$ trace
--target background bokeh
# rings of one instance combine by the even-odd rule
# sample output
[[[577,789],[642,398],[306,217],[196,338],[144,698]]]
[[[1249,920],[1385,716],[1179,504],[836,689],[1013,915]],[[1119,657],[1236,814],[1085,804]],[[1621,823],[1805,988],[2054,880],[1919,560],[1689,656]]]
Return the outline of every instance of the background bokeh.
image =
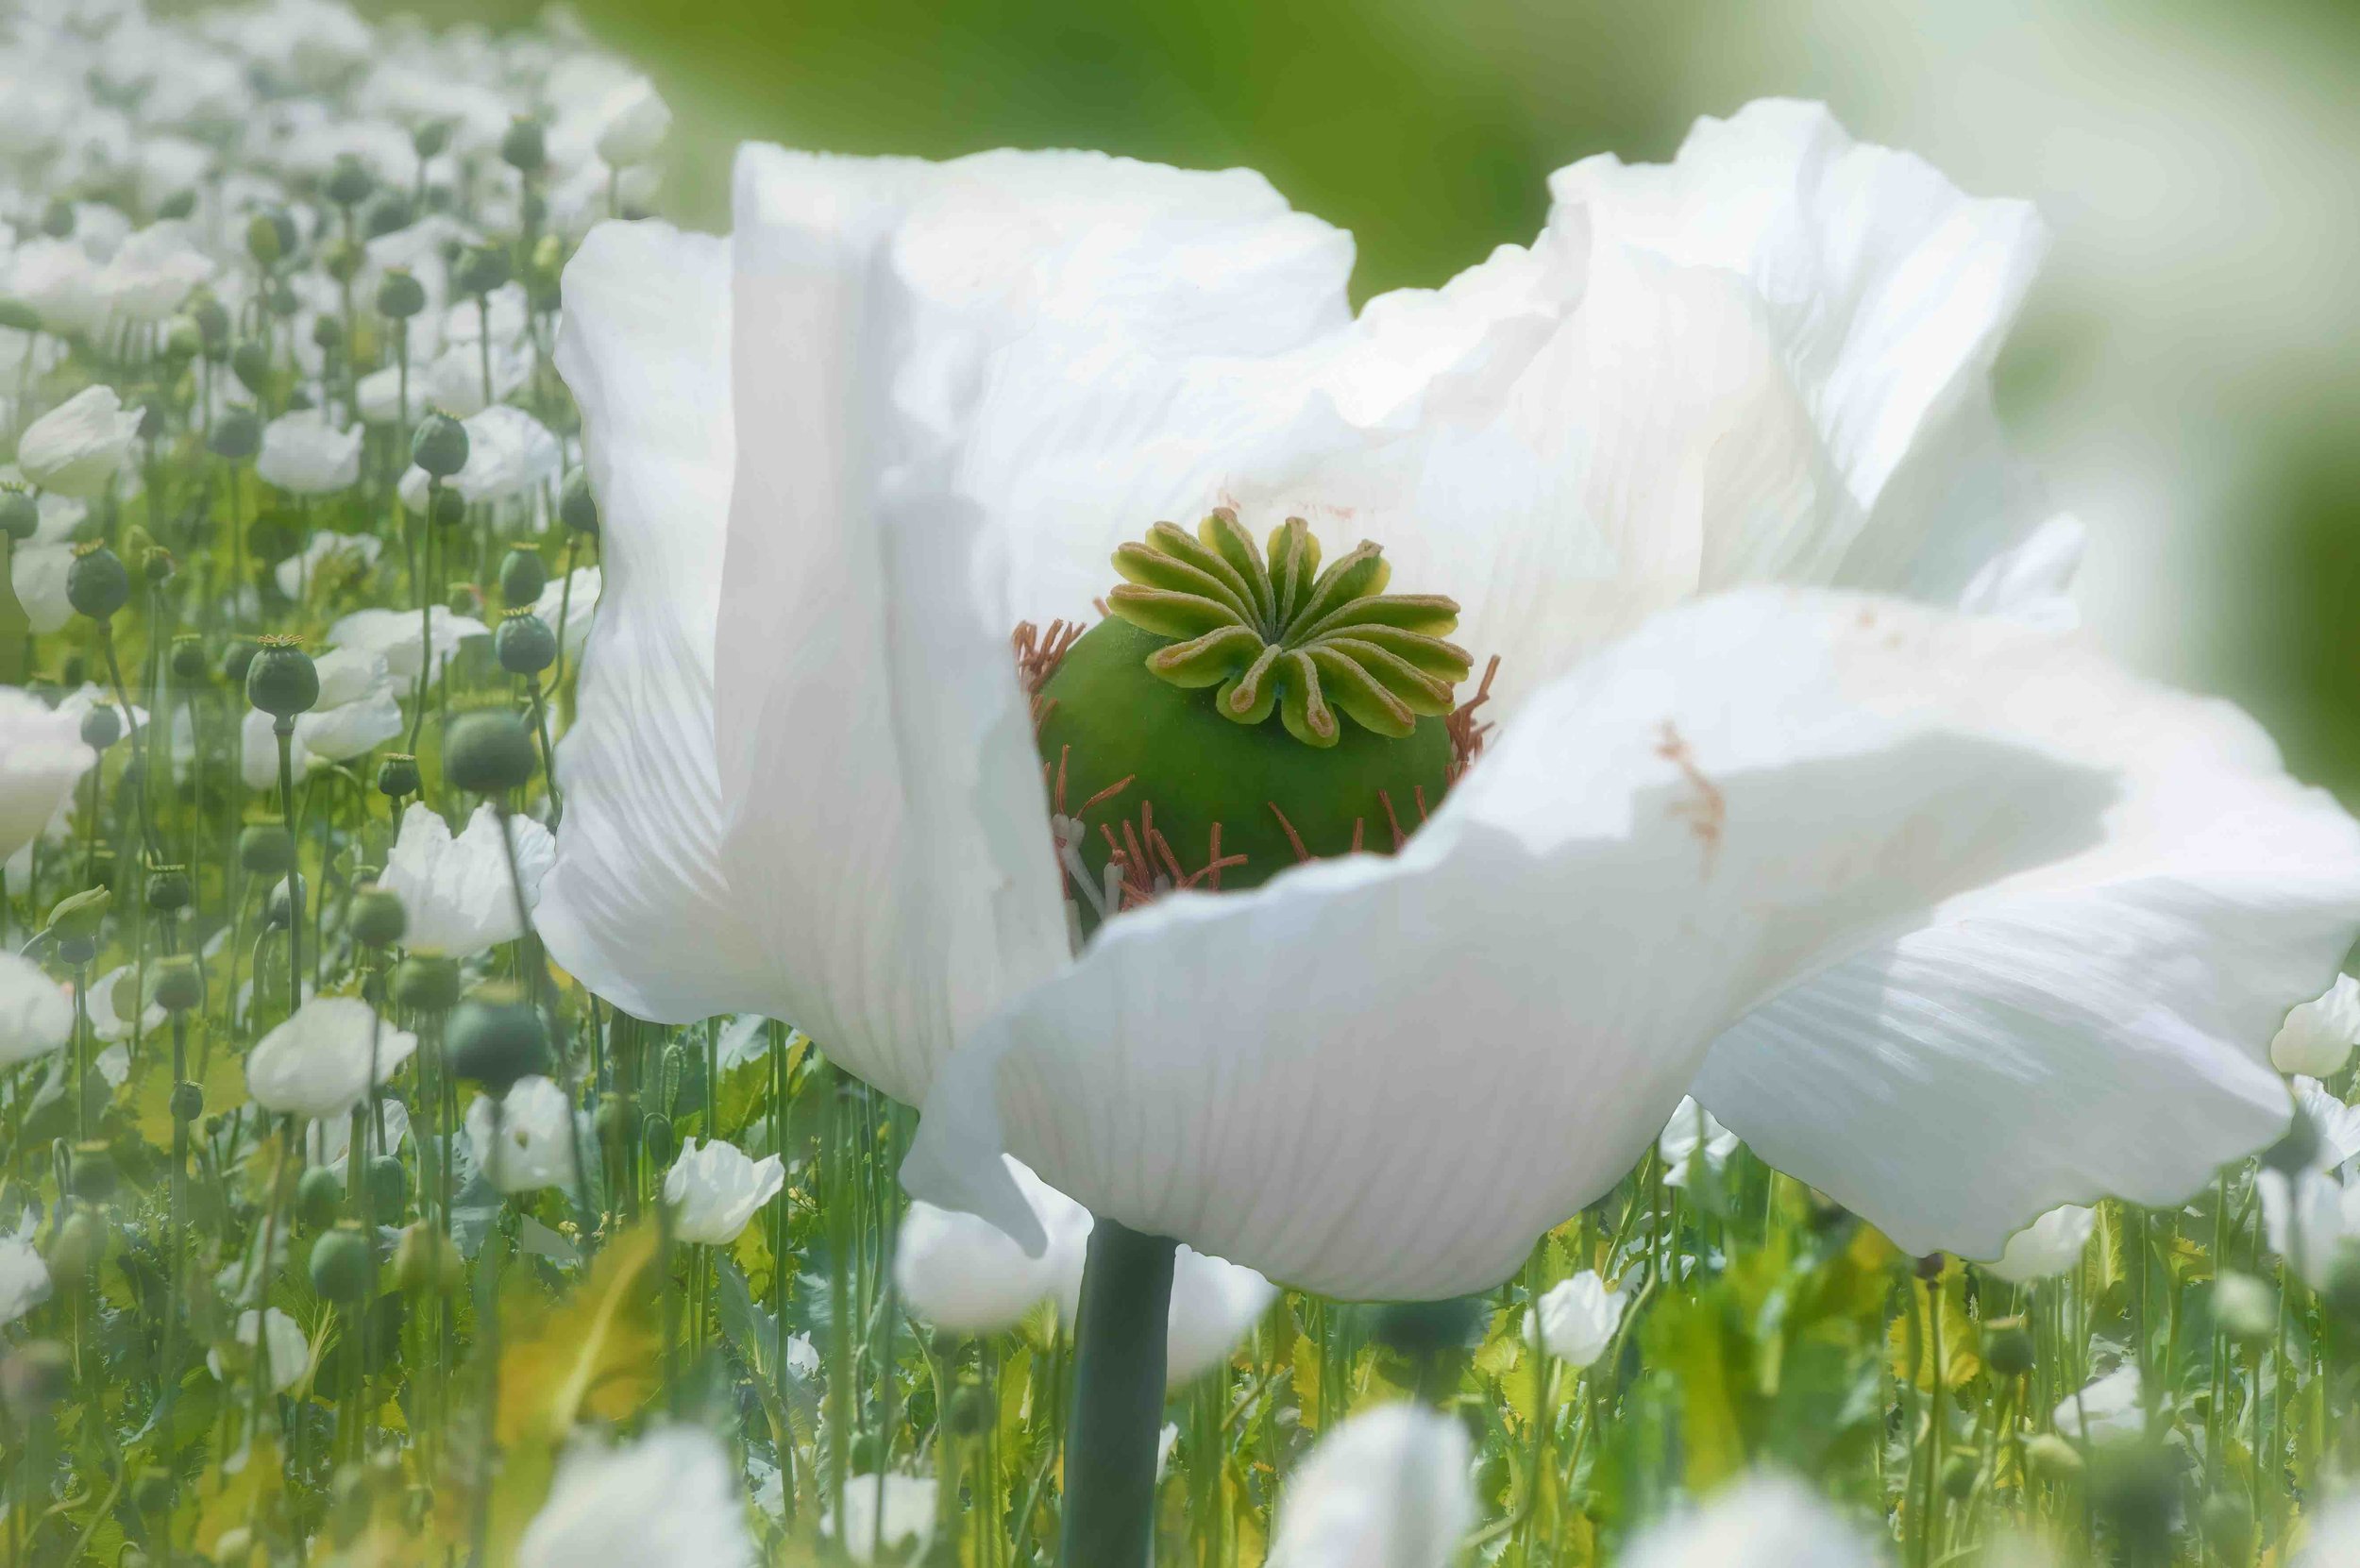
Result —
[[[582,0],[582,25],[643,61],[679,114],[666,202],[683,220],[723,228],[729,145],[750,136],[841,150],[944,156],[994,145],[1087,145],[1184,164],[1256,166],[1294,201],[1358,236],[1358,291],[1433,282],[1540,225],[1548,170],[1597,150],[1666,158],[1693,119],[1774,93],[1827,98],[1858,135],[1919,150],[1973,192],[2034,198],[2056,232],[2054,255],[2001,370],[2005,411],[2023,447],[2094,532],[2082,598],[2099,636],[2143,668],[2245,702],[2277,732],[2298,770],[2360,801],[2360,7],[2350,0],[2253,0],[2233,7],[2172,0],[1168,0],[1156,5],[1041,4],[1009,0]],[[394,8],[498,22],[501,3],[413,4]]]

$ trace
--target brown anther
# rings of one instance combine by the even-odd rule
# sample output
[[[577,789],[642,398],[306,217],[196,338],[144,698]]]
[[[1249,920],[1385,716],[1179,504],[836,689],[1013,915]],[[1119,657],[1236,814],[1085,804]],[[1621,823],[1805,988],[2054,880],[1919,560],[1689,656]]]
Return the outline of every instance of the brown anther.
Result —
[[[1428,819],[1429,810],[1422,784],[1412,786],[1418,813],[1419,821],[1422,826]]]
[[[1017,660],[1020,684],[1028,696],[1037,697],[1057,669],[1085,629],[1079,622],[1068,622],[1060,618],[1051,622],[1045,632],[1031,621],[1020,622],[1011,634],[1011,645]]]
[[[1488,662],[1475,694],[1455,709],[1445,721],[1453,750],[1453,760],[1446,773],[1446,782],[1454,785],[1481,752],[1492,727],[1488,723],[1478,723],[1473,716],[1489,700],[1492,681],[1500,665],[1500,658],[1494,654]]]
[[[1398,853],[1406,843],[1407,836],[1402,828],[1388,791],[1379,788],[1377,794],[1387,818],[1392,840],[1392,852]]]
[[[1078,816],[1084,814],[1111,800],[1133,783],[1137,774],[1128,775],[1103,788],[1085,801],[1072,815]]]
[[[1267,805],[1278,821],[1290,843],[1298,864],[1307,863],[1315,858],[1307,849],[1297,831],[1275,801],[1267,801]]]

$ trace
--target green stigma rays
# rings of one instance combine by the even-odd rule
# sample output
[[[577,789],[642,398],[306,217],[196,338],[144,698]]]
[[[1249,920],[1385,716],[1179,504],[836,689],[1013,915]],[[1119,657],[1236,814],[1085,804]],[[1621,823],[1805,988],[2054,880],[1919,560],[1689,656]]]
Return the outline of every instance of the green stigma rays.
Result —
[[[1455,687],[1472,673],[1470,655],[1443,638],[1457,628],[1458,605],[1446,596],[1386,594],[1391,569],[1377,545],[1365,541],[1322,569],[1322,547],[1302,517],[1288,517],[1259,547],[1232,511],[1223,507],[1207,515],[1194,535],[1168,521],[1154,525],[1143,543],[1125,544],[1112,559],[1123,580],[1106,598],[1109,612],[1138,630],[1172,641],[1146,656],[1146,667],[1164,682],[1187,689],[1217,688],[1214,709],[1232,722],[1258,727],[1275,711],[1288,733],[1308,747],[1333,749],[1343,735],[1340,716],[1380,736],[1407,739],[1422,718],[1445,718],[1455,707]]]

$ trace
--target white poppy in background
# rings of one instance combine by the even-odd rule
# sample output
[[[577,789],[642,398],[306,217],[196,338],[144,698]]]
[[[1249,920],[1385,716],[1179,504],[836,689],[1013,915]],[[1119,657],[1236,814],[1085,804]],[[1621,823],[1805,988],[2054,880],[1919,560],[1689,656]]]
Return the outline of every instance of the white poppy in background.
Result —
[[[1166,1380],[1168,1388],[1178,1389],[1226,1363],[1275,1301],[1279,1289],[1256,1270],[1203,1254],[1184,1244],[1177,1250],[1169,1302],[1166,1341]],[[1070,1275],[1071,1284],[1063,1307],[1069,1324],[1077,1318],[1082,1278],[1078,1271]]]
[[[35,963],[14,953],[0,951],[0,1071],[62,1048],[71,1037],[74,1025],[74,1009],[71,996]]]
[[[1010,1174],[1050,1240],[1037,1256],[1030,1255],[1002,1229],[975,1215],[913,1200],[896,1231],[895,1278],[904,1304],[920,1322],[956,1334],[995,1334],[1016,1326],[1037,1304],[1077,1290],[1091,1218],[1080,1206],[1046,1186],[1019,1161],[1007,1159]]]
[[[2058,1404],[2052,1415],[2056,1431],[2067,1437],[2099,1443],[2138,1434],[2146,1425],[2138,1367],[2127,1364],[2094,1380]]]
[[[1281,1487],[1268,1568],[1443,1568],[1453,1560],[1459,1540],[1474,1521],[1475,1501],[1469,1476],[1472,1445],[1461,1423],[1418,1405],[1390,1404],[1355,1414],[1321,1439]]]
[[[45,330],[59,335],[90,333],[104,326],[107,306],[98,281],[104,267],[83,244],[73,239],[36,237],[17,245],[8,259],[8,294],[33,309]]]
[[[516,866],[513,882],[499,816],[489,803],[479,805],[462,833],[454,837],[443,817],[421,801],[411,802],[378,884],[400,898],[408,919],[403,941],[411,947],[464,958],[522,936],[514,887],[521,883],[528,911],[538,900],[539,888],[554,858],[554,843],[547,828],[529,818],[513,814],[509,820]]]
[[[720,1246],[733,1244],[755,1214],[783,1189],[785,1176],[781,1159],[775,1153],[757,1162],[728,1141],[716,1139],[701,1145],[693,1136],[686,1138],[665,1180],[663,1194],[673,1214],[673,1235],[682,1241]]]
[[[75,555],[72,545],[65,543],[28,543],[15,547],[10,557],[10,586],[25,614],[28,628],[37,634],[47,635],[63,628],[75,614],[66,594],[66,580]]]
[[[80,738],[78,716],[54,711],[20,687],[0,686],[0,859],[12,854],[38,836],[62,808],[79,780],[98,760],[98,752]]]
[[[310,1371],[311,1347],[309,1338],[291,1316],[275,1307],[261,1311],[247,1309],[239,1314],[234,1329],[235,1340],[255,1356],[267,1352],[271,1383],[274,1392],[284,1393],[301,1382]],[[218,1348],[207,1350],[207,1366],[217,1380],[230,1380]]]
[[[388,1082],[416,1049],[416,1037],[379,1018],[362,999],[338,996],[312,999],[262,1037],[246,1057],[245,1071],[248,1092],[266,1111],[314,1121],[344,1117],[369,1091],[371,1062],[376,1062],[375,1084]]]
[[[2329,1171],[2345,1165],[2360,1155],[2360,1109],[2335,1096],[2318,1079],[2300,1075],[2290,1082],[2299,1114],[2308,1122],[2315,1140],[2310,1163],[2315,1170]]]
[[[573,1123],[571,1104],[564,1090],[547,1076],[532,1075],[517,1080],[501,1103],[497,1150],[495,1146],[492,1099],[479,1093],[465,1115],[465,1127],[476,1166],[502,1193],[513,1194],[552,1187],[572,1187],[577,1180],[572,1150],[578,1130]]]
[[[136,409],[126,409],[112,387],[93,384],[34,421],[20,436],[15,462],[29,483],[70,497],[87,498],[102,494],[123,467],[137,438],[142,413]]]
[[[197,243],[186,222],[159,222],[129,235],[94,279],[94,286],[109,313],[121,321],[150,324],[162,322],[178,310],[193,291],[211,279],[217,268],[213,261]]]
[[[919,1548],[932,1537],[936,1514],[936,1482],[933,1477],[874,1473],[851,1475],[842,1485],[844,1521],[838,1522],[831,1509],[820,1521],[821,1537],[834,1542],[851,1562],[864,1565],[900,1564],[911,1560]]]
[[[563,649],[569,657],[578,656],[589,635],[602,582],[600,570],[597,565],[582,566],[548,582],[532,608],[534,614],[561,635]]]
[[[126,1040],[160,1027],[166,1020],[165,1009],[151,1002],[143,1009],[141,1005],[137,975],[132,966],[123,965],[91,982],[87,1009],[94,1037],[105,1042]]]
[[[314,707],[295,717],[289,752],[295,776],[299,779],[313,767],[356,758],[400,735],[404,730],[398,693],[385,659],[354,646],[330,649],[314,661],[320,690]],[[254,790],[272,790],[278,782],[278,740],[273,717],[260,709],[248,709],[241,722],[241,769],[245,785]]]
[[[617,170],[647,161],[659,150],[672,122],[672,113],[652,84],[644,77],[635,77],[610,92],[597,109],[598,126],[594,148],[600,161]]]
[[[1699,126],[1669,168],[1591,160],[1559,176],[1548,228],[1438,291],[1346,303],[1351,244],[1242,171],[1196,175],[1081,154],[987,154],[940,166],[743,151],[727,241],[643,223],[602,226],[567,266],[558,365],[580,403],[608,577],[558,773],[568,805],[538,924],[564,967],[636,1016],[679,1021],[733,1010],[792,1018],[849,1070],[925,1108],[904,1183],[1045,1245],[1002,1153],[1099,1214],[1336,1296],[1455,1295],[1505,1278],[1537,1237],[1621,1179],[1689,1090],[1767,1161],[1858,1210],[1908,1249],[1993,1256],[2035,1214],[2099,1192],[2172,1202],[2284,1128],[2289,1102],[2259,1047],[2291,1001],[2317,992],[2360,925],[2360,829],[2324,795],[2299,789],[2242,715],[2147,685],[2053,629],[2064,548],[2007,475],[1984,379],[2040,249],[2028,208],[1964,197],[1920,160],[1852,143],[1820,109],[1772,102]],[[1122,546],[1131,570],[1196,586],[1138,612],[1241,616],[1234,631],[1281,649],[1272,722],[1247,731],[1119,651],[1137,628],[1106,621],[1087,678],[1170,708],[1191,739],[1265,757],[1301,785],[1193,770],[1240,796],[1212,810],[1170,772],[1122,778],[1083,746],[1061,806],[1006,640],[1109,594]],[[1382,566],[1349,546],[1378,541],[1402,595],[1450,595],[1469,663],[1498,654],[1489,747],[1460,774],[1434,728],[1435,681],[1383,661],[1329,671],[1347,717],[1311,703],[1312,630],[1272,610],[1319,539],[1349,615]],[[1270,805],[1312,819],[1317,855],[1414,827],[1402,851],[1294,868]],[[1061,701],[1043,725],[1138,746],[1124,705]],[[1104,841],[1155,806],[1133,892],[1107,885]],[[1453,666],[1382,616],[1447,627],[1432,599],[1369,600],[1380,639]],[[1214,868],[1207,818],[1223,826],[1222,894],[1164,888]],[[1170,670],[1221,681],[1226,640]],[[1832,585],[2028,616],[1981,619]],[[1413,735],[1378,747],[1353,705]],[[2052,569],[1996,569],[2021,544]]]
[[[48,1299],[53,1285],[45,1262],[31,1240],[34,1219],[28,1210],[17,1234],[0,1237],[0,1327],[15,1322]]]
[[[381,553],[382,540],[372,534],[346,534],[323,531],[313,532],[302,550],[275,565],[274,577],[280,593],[290,600],[304,600],[313,583],[329,573],[341,577],[360,574],[374,565]]]
[[[1584,1270],[1552,1287],[1540,1299],[1533,1311],[1540,1341],[1548,1353],[1578,1370],[1593,1365],[1611,1343],[1628,1301],[1628,1291],[1608,1286],[1594,1270]]]
[[[2295,1568],[2346,1568],[2360,1560],[2360,1497],[2349,1497],[2309,1513],[2304,1523],[2300,1554],[2293,1560]]]
[[[507,404],[496,404],[462,420],[470,441],[466,464],[446,482],[470,503],[493,503],[531,495],[558,477],[563,454],[555,436],[529,413]],[[405,474],[398,488],[402,499],[413,512],[424,509],[428,493],[428,475],[413,465]]]
[[[467,640],[490,636],[489,627],[477,618],[456,615],[442,605],[430,605],[425,617],[415,611],[369,608],[349,613],[332,624],[325,640],[331,648],[348,648],[384,659],[392,679],[406,684],[416,681],[430,647],[437,673]]]
[[[349,1158],[352,1126],[350,1114],[310,1122],[305,1134],[305,1164],[323,1167],[344,1175]],[[411,1122],[407,1106],[397,1098],[387,1097],[379,1100],[380,1113],[377,1141],[370,1146],[381,1154],[397,1154],[408,1134]]]
[[[2097,1225],[2096,1210],[2081,1206],[2065,1205],[2052,1210],[2010,1238],[1999,1257],[1988,1265],[1990,1272],[2010,1282],[2025,1284],[2065,1273],[2079,1263]]]
[[[1846,1523],[1828,1504],[1798,1482],[1783,1476],[1754,1476],[1716,1493],[1694,1513],[1657,1526],[1638,1535],[1622,1560],[1624,1568],[1874,1568],[1880,1561],[1864,1529]]]
[[[515,1552],[518,1568],[671,1568],[675,1564],[738,1565],[756,1560],[735,1460],[719,1438],[699,1427],[667,1425],[612,1449],[585,1437],[565,1451],[545,1503],[527,1526]]]
[[[2339,1071],[2347,1065],[2360,1037],[2360,980],[2340,972],[2329,991],[2291,1009],[2269,1045],[2270,1061],[2281,1072],[2322,1078]]]
[[[465,421],[488,407],[483,396],[482,363],[477,348],[472,344],[452,346],[412,365],[408,383],[409,419],[414,421],[426,409],[436,409]],[[402,387],[398,367],[387,367],[362,378],[356,388],[360,413],[366,424],[395,424],[400,417]],[[514,394],[530,379],[532,359],[528,346],[496,345],[490,362],[492,393],[496,401]],[[405,494],[411,497],[423,496],[422,475]]]
[[[1699,1157],[1708,1172],[1720,1172],[1739,1144],[1739,1138],[1691,1096],[1684,1096],[1668,1120],[1656,1143],[1666,1187],[1686,1188]]]
[[[113,699],[111,695],[93,682],[85,682],[82,685],[59,700],[56,711],[61,717],[70,718],[77,730],[86,717],[94,709],[104,707],[112,710],[121,734],[128,735],[131,731],[145,725],[149,717],[146,710],[134,703],[126,707]]]
[[[335,429],[318,411],[297,411],[278,415],[263,427],[261,446],[254,461],[255,474],[265,482],[288,493],[306,496],[326,494],[350,487],[359,479],[362,432],[359,424],[344,430]],[[281,565],[281,589],[295,597],[286,586],[285,566]],[[315,547],[321,538],[337,539],[339,534],[313,534]],[[366,535],[369,546],[380,544],[374,535]]]

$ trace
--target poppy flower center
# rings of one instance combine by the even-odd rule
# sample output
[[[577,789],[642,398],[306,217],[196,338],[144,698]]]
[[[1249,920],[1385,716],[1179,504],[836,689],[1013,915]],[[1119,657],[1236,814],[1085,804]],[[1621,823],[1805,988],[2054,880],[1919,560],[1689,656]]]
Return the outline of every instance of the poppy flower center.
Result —
[[[1097,626],[1020,627],[1014,643],[1033,712],[1069,898],[1085,936],[1108,916],[1178,887],[1243,889],[1306,859],[1401,847],[1480,746],[1482,727],[1456,692],[1471,672],[1470,655],[1449,641],[1459,609],[1448,597],[1386,593],[1391,566],[1367,541],[1323,568],[1321,546],[1302,518],[1289,518],[1258,544],[1225,508],[1206,517],[1195,533],[1163,522],[1112,558],[1123,582],[1109,592]]]

